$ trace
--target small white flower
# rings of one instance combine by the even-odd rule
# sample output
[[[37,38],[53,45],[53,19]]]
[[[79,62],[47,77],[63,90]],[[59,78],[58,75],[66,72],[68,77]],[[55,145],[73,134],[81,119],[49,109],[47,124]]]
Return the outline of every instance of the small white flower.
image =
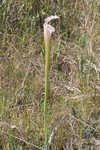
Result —
[[[52,33],[56,32],[55,31],[55,28],[54,27],[50,25],[45,23],[44,26],[44,41],[46,42],[50,40]]]
[[[55,31],[55,28],[52,26],[48,24],[51,20],[55,19],[59,19],[59,17],[57,16],[49,16],[51,17],[47,17],[45,20],[44,27],[44,39],[45,43],[48,43],[51,37],[52,33],[56,32]]]

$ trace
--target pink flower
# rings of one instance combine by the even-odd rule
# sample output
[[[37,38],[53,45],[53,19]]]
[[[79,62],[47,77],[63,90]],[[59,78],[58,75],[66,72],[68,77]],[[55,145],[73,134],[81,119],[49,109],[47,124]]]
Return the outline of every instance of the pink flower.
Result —
[[[51,35],[55,32],[55,28],[52,26],[48,24],[51,20],[55,19],[59,19],[59,17],[57,16],[49,16],[51,17],[47,17],[45,20],[44,27],[44,40],[46,45],[48,42],[48,45],[51,38]]]

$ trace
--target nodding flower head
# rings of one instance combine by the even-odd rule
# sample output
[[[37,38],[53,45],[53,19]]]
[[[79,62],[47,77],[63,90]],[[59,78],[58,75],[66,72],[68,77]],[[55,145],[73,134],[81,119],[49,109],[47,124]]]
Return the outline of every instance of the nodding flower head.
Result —
[[[52,34],[55,32],[55,28],[48,24],[44,23],[44,39],[45,43],[49,42],[50,39]]]
[[[45,23],[47,23],[48,24],[51,20],[58,19],[60,18],[57,16],[50,16],[45,19]]]
[[[57,16],[50,16],[45,19],[44,28],[44,39],[45,45],[47,42],[48,44],[51,38],[51,35],[55,32],[55,28],[52,26],[48,24],[51,20],[58,19],[60,18]]]

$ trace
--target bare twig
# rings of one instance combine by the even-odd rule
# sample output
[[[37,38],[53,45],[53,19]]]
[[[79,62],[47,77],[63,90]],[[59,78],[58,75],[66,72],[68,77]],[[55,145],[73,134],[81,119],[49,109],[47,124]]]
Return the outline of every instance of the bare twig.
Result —
[[[54,139],[55,134],[60,125],[61,125],[62,121],[66,119],[66,115],[64,115],[59,122],[58,121],[55,127],[54,127],[49,138],[48,143],[48,148],[49,148],[51,144],[53,139]]]
[[[20,134],[21,132],[21,131],[16,125],[12,125],[6,122],[4,122],[0,121],[0,127],[6,127],[12,129],[16,129]]]
[[[43,148],[36,145],[32,143],[30,143],[27,141],[23,139],[18,137],[11,134],[8,135],[10,136],[25,143],[33,147],[38,149],[39,150],[45,150]],[[3,131],[2,132],[2,133],[7,135],[7,133]]]
[[[96,132],[100,133],[100,131],[96,129],[87,123],[85,121],[78,118],[70,114],[70,117],[83,124],[86,126],[87,126],[92,129]]]

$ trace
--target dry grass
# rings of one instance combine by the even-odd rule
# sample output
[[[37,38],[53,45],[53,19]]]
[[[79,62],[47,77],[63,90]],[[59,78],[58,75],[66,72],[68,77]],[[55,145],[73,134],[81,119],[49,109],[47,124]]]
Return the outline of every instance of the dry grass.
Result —
[[[48,104],[48,116],[49,128],[48,134],[49,138],[53,131],[55,132],[50,147],[51,150],[100,150],[100,106],[99,102],[100,98],[100,49],[99,47],[100,43],[100,28],[99,30],[100,23],[99,19],[100,13],[99,6],[100,8],[100,2],[97,0],[93,1],[89,0],[72,1],[64,0],[61,2],[49,0],[45,3],[41,1],[24,1],[20,4],[16,1],[2,1],[2,15],[0,15],[1,22],[0,23],[0,97],[0,148],[3,150],[28,150],[43,149],[44,138],[43,131],[43,111],[44,89],[44,59],[43,26],[44,18],[55,13],[60,17],[60,25],[55,24],[57,31],[55,36],[52,41],[51,61],[50,72],[50,90]],[[64,120],[61,119],[65,116]],[[56,128],[57,126],[57,130],[53,130]]]

